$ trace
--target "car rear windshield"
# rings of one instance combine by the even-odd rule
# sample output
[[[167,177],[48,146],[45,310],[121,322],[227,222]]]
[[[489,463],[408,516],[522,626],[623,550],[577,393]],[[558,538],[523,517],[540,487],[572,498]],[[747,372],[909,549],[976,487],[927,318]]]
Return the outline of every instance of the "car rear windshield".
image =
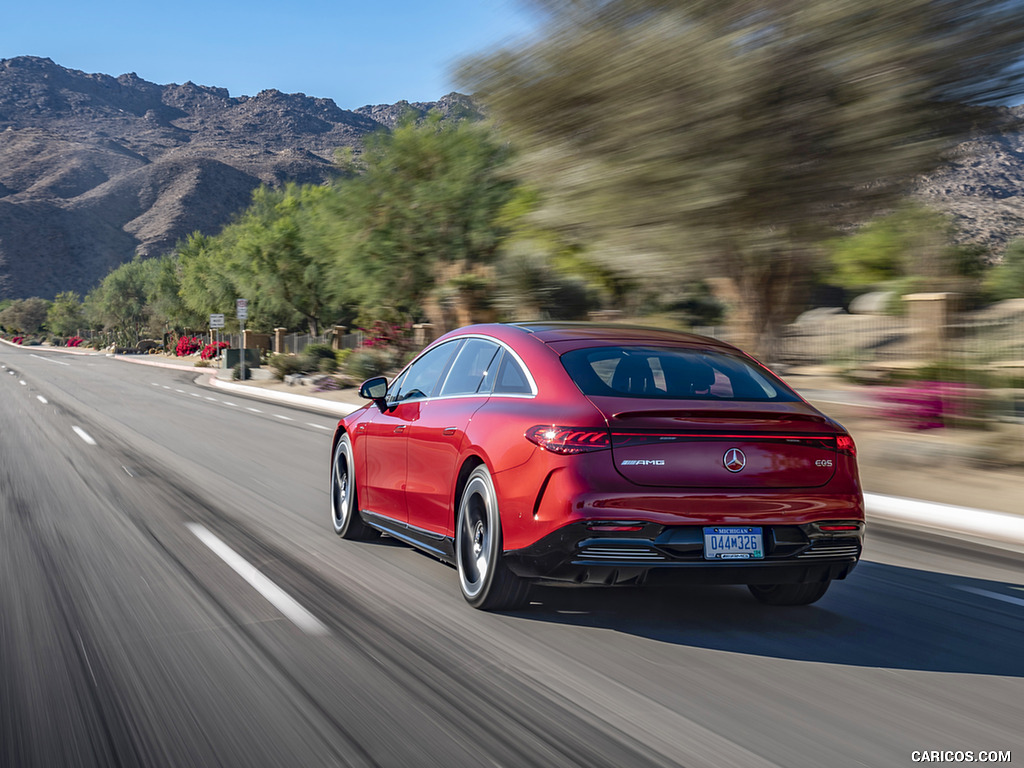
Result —
[[[675,347],[635,346],[602,346],[571,351],[561,355],[562,364],[583,393],[590,396],[600,396],[665,399],[708,399],[781,402],[800,400],[795,393],[770,373],[743,357],[722,352]]]

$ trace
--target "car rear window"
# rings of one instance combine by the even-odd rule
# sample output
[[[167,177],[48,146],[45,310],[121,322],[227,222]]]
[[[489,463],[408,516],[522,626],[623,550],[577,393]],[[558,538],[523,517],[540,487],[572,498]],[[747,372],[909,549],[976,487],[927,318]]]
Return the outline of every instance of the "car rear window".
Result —
[[[574,350],[561,355],[562,364],[583,393],[590,396],[635,397],[661,399],[702,399],[764,401],[796,401],[800,398],[778,379],[755,364],[739,356],[721,352],[678,347],[632,346],[604,346]]]

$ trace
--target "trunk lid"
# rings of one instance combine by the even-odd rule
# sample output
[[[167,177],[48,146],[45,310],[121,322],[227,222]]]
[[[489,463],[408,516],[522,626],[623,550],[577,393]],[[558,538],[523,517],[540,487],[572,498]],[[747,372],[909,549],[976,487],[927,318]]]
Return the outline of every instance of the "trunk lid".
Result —
[[[648,399],[590,397],[607,418],[612,439],[612,451],[615,468],[625,479],[642,486],[697,488],[806,488],[824,486],[833,476],[837,464],[835,428],[827,418],[803,401],[786,403],[693,401],[653,403]]]

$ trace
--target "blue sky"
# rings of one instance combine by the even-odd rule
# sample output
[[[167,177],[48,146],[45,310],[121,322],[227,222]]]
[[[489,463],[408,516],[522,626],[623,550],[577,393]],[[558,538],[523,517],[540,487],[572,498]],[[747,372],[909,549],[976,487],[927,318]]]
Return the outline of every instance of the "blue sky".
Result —
[[[24,55],[46,57],[67,68],[116,76],[129,71],[158,84],[191,82],[227,88],[232,96],[250,95],[269,89],[333,99],[342,109],[400,101],[432,101],[456,89],[451,68],[462,56],[489,50],[530,31],[530,16],[516,0],[393,0],[381,4],[346,0],[301,0],[297,2],[189,0],[168,4],[99,0],[95,3],[67,0],[7,0],[0,22],[0,59]]]

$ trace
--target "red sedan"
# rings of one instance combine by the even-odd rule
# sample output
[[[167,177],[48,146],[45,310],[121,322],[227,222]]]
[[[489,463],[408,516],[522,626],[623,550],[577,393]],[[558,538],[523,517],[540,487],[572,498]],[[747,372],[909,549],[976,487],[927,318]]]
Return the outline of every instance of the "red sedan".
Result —
[[[844,579],[859,561],[864,533],[864,513],[853,440],[842,426],[814,408],[762,365],[731,345],[702,336],[629,326],[539,322],[470,326],[450,332],[430,345],[390,383],[382,376],[364,382],[359,392],[372,402],[339,421],[332,447],[331,498],[334,530],[345,539],[361,539],[386,533],[455,566],[464,598],[474,607],[493,610],[520,606],[532,581],[607,585],[681,582],[747,585],[756,599],[774,605],[804,605],[820,599],[833,579]]]

